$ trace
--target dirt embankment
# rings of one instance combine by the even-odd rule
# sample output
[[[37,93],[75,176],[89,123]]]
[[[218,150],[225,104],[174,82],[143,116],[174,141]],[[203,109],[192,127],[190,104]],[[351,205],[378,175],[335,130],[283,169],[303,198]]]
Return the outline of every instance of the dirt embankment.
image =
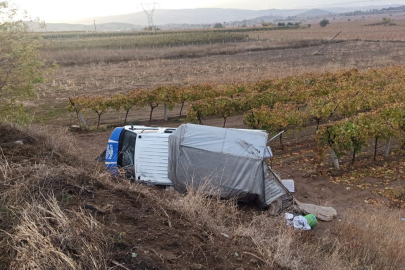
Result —
[[[124,180],[112,179],[106,175],[95,173],[94,165],[86,168],[76,157],[72,157],[67,151],[58,151],[49,145],[47,138],[35,135],[7,125],[0,125],[0,158],[1,172],[0,177],[1,209],[0,230],[1,269],[14,269],[39,265],[41,269],[94,269],[98,267],[118,269],[234,269],[239,268],[254,269],[263,263],[243,252],[252,252],[252,243],[216,234],[204,225],[189,220],[173,208],[161,203],[172,195],[169,193],[166,199],[161,199],[163,191],[138,185],[131,185]],[[34,243],[35,239],[28,235],[28,232],[49,244],[43,247],[43,243]],[[26,208],[30,209],[31,213],[25,212]],[[93,176],[98,175],[98,179]]]
[[[0,124],[0,269],[253,269],[362,269],[366,268],[385,269],[400,269],[405,263],[404,229],[401,210],[381,208],[371,208],[349,211],[329,229],[300,232],[286,226],[282,217],[270,217],[267,213],[249,209],[241,209],[235,202],[209,197],[199,191],[191,190],[185,195],[130,183],[125,180],[113,178],[93,163],[83,159],[83,151],[73,145],[65,131],[33,128],[26,129]]]

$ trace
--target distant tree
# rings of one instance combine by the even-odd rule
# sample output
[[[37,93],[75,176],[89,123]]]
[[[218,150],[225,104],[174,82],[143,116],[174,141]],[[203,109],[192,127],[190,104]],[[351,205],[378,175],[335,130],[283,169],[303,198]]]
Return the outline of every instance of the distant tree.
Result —
[[[224,28],[223,24],[219,23],[215,23],[213,27],[214,28]]]
[[[321,27],[325,27],[329,24],[330,24],[329,20],[325,19],[324,18],[321,22],[320,20],[320,25]]]
[[[276,25],[279,26],[286,26],[286,24],[284,23],[280,22]]]
[[[384,21],[382,23],[385,25],[394,25],[393,20],[391,18],[387,18],[385,16],[382,20]]]
[[[287,23],[288,26],[292,26],[294,24],[290,22]]]
[[[311,28],[312,25],[310,24],[308,24],[308,28]]]
[[[30,33],[27,24],[22,20],[17,20],[16,17],[19,13],[17,8],[9,5],[8,1],[0,1],[0,97],[10,98],[14,99],[32,92],[34,84],[38,83],[43,81],[43,63],[39,54],[39,50],[42,46],[42,41],[39,35],[34,35]]]

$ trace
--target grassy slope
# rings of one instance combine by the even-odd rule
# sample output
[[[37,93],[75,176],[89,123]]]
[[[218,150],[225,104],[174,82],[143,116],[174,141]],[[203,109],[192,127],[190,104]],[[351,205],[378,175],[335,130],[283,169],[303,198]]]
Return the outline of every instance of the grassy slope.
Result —
[[[199,191],[191,191],[186,195],[180,195],[173,191],[167,192],[141,185],[130,184],[126,181],[112,178],[94,165],[79,158],[80,152],[64,131],[41,128],[21,128],[3,124],[0,127],[0,230],[0,269],[30,269],[36,266],[41,269],[231,269],[280,269],[337,269],[367,267],[396,269],[403,266],[405,258],[403,223],[399,219],[400,212],[396,210],[384,211],[366,210],[350,212],[332,231],[319,235],[314,232],[297,232],[284,226],[282,218],[269,217],[265,212],[240,211],[235,203],[206,197]],[[16,144],[15,140],[23,140],[23,145]]]

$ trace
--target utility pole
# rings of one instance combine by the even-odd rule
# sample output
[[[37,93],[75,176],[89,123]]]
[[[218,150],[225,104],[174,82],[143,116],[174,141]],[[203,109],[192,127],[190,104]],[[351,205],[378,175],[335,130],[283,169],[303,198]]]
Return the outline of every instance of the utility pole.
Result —
[[[94,21],[94,26],[95,32],[97,32],[95,20]]]
[[[328,43],[323,46],[320,50],[313,54],[313,55],[317,55],[322,51],[336,38],[342,31],[340,31],[337,35],[332,38]]]
[[[143,9],[147,17],[148,23],[148,27],[155,31],[156,34],[156,27],[154,25],[153,21],[153,17],[155,9],[156,6],[160,4],[153,2],[155,3],[144,5],[146,4],[141,4],[141,6]],[[148,8],[149,8],[150,4],[152,7],[149,12],[147,9]],[[145,7],[146,5],[146,9]]]

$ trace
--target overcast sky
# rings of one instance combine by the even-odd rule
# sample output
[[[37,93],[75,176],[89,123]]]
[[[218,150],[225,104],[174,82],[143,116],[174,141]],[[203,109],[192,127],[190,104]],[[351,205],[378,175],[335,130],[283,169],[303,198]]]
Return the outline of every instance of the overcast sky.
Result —
[[[48,22],[63,22],[76,21],[85,18],[91,18],[100,16],[115,15],[131,13],[141,10],[139,4],[144,3],[149,1],[133,0],[55,0],[11,0],[21,8],[27,11],[31,16],[39,18]],[[154,1],[160,3],[159,8],[164,9],[203,8],[209,7],[214,8],[259,9],[270,9],[274,8],[281,9],[306,8],[322,8],[327,9],[328,7],[353,6],[388,4],[405,4],[405,0],[355,0],[351,1],[347,0],[313,0],[309,1],[297,0],[279,1],[281,0],[159,0]]]

